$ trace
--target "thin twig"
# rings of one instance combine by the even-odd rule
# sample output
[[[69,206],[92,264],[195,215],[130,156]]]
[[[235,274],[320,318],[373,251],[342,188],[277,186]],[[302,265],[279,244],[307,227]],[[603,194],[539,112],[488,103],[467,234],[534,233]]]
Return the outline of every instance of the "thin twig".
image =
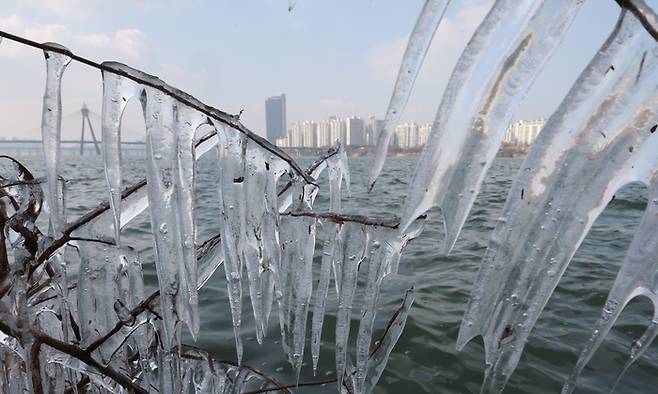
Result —
[[[658,18],[651,8],[646,5],[643,1],[639,0],[614,0],[620,7],[629,11],[637,18],[648,33],[658,42],[658,31],[656,28],[656,23],[658,23]]]
[[[30,350],[30,358],[31,372],[32,388],[35,394],[43,394],[43,390],[41,378],[40,365],[40,361],[39,356],[42,342],[37,338],[33,343]]]
[[[326,212],[322,213],[318,212],[295,211],[293,212],[289,212],[281,213],[282,216],[305,217],[312,217],[318,219],[324,219],[340,224],[347,222],[357,223],[369,226],[379,226],[394,229],[399,227],[399,220],[376,220],[366,216],[346,215],[330,212]]]
[[[135,383],[127,376],[117,371],[110,367],[103,365],[97,361],[88,353],[83,349],[78,346],[53,338],[42,332],[37,330],[31,330],[31,333],[34,338],[51,347],[59,351],[72,356],[88,365],[93,367],[106,376],[112,379],[129,391],[133,391],[136,393],[147,394],[147,391]]]
[[[160,293],[159,291],[156,291],[134,308],[130,312],[132,319],[123,320],[119,320],[111,330],[107,333],[89,345],[84,351],[90,354],[99,347],[111,337],[121,330],[127,323],[133,320],[142,313],[150,308],[150,303],[154,301],[158,297]]]

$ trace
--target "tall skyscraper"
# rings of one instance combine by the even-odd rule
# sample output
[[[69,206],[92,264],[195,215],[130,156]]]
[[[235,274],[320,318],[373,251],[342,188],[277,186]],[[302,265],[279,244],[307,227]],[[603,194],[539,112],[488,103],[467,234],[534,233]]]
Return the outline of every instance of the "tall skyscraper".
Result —
[[[286,98],[284,93],[279,96],[273,96],[267,99],[265,103],[266,111],[266,135],[268,140],[273,143],[278,139],[286,136],[287,131],[286,112]]]

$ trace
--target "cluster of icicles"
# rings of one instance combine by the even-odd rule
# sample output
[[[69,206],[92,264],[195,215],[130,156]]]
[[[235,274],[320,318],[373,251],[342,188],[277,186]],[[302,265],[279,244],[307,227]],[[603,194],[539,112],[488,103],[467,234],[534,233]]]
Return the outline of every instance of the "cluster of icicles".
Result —
[[[642,182],[649,187],[649,204],[590,339],[562,391],[572,392],[579,374],[600,345],[625,306],[633,297],[646,296],[654,305],[655,314],[644,335],[632,343],[630,359],[617,380],[658,336],[658,133],[658,44],[654,38],[658,25],[658,16],[641,0],[624,1],[624,6],[611,34],[581,74],[533,144],[512,187],[485,254],[457,339],[458,350],[478,334],[484,337],[486,368],[482,392],[501,392],[518,363],[528,336],[570,261],[591,226],[618,189],[631,182]],[[441,100],[427,145],[419,161],[404,205],[400,228],[403,234],[416,218],[434,206],[441,209],[446,235],[444,242],[446,253],[452,249],[487,171],[496,155],[507,127],[527,91],[565,35],[584,0],[497,0],[466,46],[453,71]],[[427,0],[409,40],[385,120],[384,131],[379,135],[377,156],[371,169],[370,189],[381,171],[391,135],[408,98],[422,62],[449,0]]]
[[[84,228],[94,237],[111,227],[118,244],[120,228],[150,205],[160,291],[161,321],[140,320],[133,325],[135,347],[145,346],[156,325],[165,349],[178,345],[183,322],[194,336],[198,332],[197,291],[223,261],[239,358],[242,353],[240,337],[243,284],[248,288],[259,342],[267,332],[270,312],[276,301],[284,350],[297,374],[302,365],[310,300],[314,299],[311,326],[311,351],[314,367],[318,360],[326,297],[333,277],[339,306],[335,333],[338,387],[363,393],[372,390],[403,324],[413,294],[408,294],[389,335],[372,351],[371,341],[381,278],[395,272],[404,243],[422,232],[422,215],[432,207],[440,207],[446,232],[445,251],[451,251],[509,123],[523,98],[567,32],[584,0],[496,0],[457,62],[440,103],[429,139],[415,171],[399,225],[365,225],[363,220],[338,221],[311,211],[318,186],[308,180],[328,166],[331,212],[340,213],[341,184],[347,175],[343,151],[325,160],[304,177],[282,153],[242,129],[236,119],[211,108],[149,76],[119,64],[105,63],[103,118],[104,154],[113,215],[102,217]],[[564,388],[571,393],[580,374],[630,299],[641,295],[650,299],[658,311],[658,134],[658,44],[650,32],[658,32],[658,16],[640,0],[628,0],[609,37],[574,84],[537,138],[512,186],[486,252],[456,341],[459,349],[477,335],[484,336],[486,369],[482,392],[501,392],[517,365],[530,332],[574,254],[593,223],[619,188],[632,181],[648,184],[650,201],[597,324]],[[140,262],[129,248],[79,243],[81,260],[77,308],[84,343],[111,322],[102,320],[132,307],[143,294]],[[412,32],[389,105],[370,177],[370,190],[382,168],[389,141],[449,0],[427,0]],[[212,149],[217,152],[220,169],[220,241],[213,244],[198,266],[193,212],[194,160]],[[120,120],[127,101],[137,95],[142,101],[147,126],[148,190],[122,199],[119,145]],[[51,237],[65,225],[62,186],[58,181],[59,79],[69,59],[60,53],[49,53],[43,137],[46,154]],[[172,378],[190,373],[175,352],[160,351],[156,373],[140,358],[145,380],[168,390],[180,381]],[[347,353],[351,311],[358,285],[364,285],[354,363]],[[658,314],[642,337],[633,343],[626,370],[658,335]],[[312,287],[314,246],[318,228],[323,242],[317,287]],[[197,126],[210,122],[218,132],[215,137],[194,139]],[[109,342],[97,349],[104,360],[117,362],[108,352],[116,348]],[[277,180],[285,173],[290,177],[289,187],[277,192]],[[192,373],[210,377],[207,368]],[[137,85],[129,75],[150,83]],[[109,256],[105,264],[99,264],[98,256]],[[88,299],[107,300],[87,306]]]
[[[241,330],[243,292],[249,294],[259,344],[267,333],[271,310],[275,302],[284,350],[299,380],[312,296],[311,349],[314,372],[318,364],[329,285],[335,283],[338,307],[335,333],[337,390],[364,394],[372,391],[403,328],[413,299],[413,289],[405,293],[403,303],[386,328],[386,335],[377,342],[373,340],[380,287],[385,276],[397,273],[401,251],[408,241],[419,234],[424,221],[418,220],[403,237],[394,222],[339,215],[342,183],[350,184],[346,153],[340,143],[304,172],[284,153],[244,128],[237,118],[217,110],[147,74],[115,62],[102,63],[103,77],[102,134],[110,209],[75,229],[70,247],[55,251],[48,260],[49,266],[59,267],[56,274],[23,305],[25,289],[12,289],[14,303],[4,308],[21,317],[16,327],[36,327],[59,341],[75,341],[104,365],[128,372],[133,381],[148,392],[240,393],[247,389],[272,387],[272,381],[240,365],[243,352]],[[49,221],[48,235],[41,236],[39,250],[44,251],[55,240],[70,234],[65,209],[65,188],[60,180],[61,79],[71,59],[65,47],[49,43],[45,52],[47,71],[42,126],[46,170],[44,199]],[[195,340],[199,330],[198,291],[223,262],[238,360],[235,365],[214,363],[209,355],[181,344],[181,330],[186,327]],[[132,98],[141,100],[146,128],[146,186],[127,192],[122,184],[120,138],[122,114]],[[199,246],[195,223],[195,161],[208,152],[216,154],[219,177],[219,237]],[[44,349],[39,356],[45,392],[60,392],[87,376],[92,388],[124,393],[125,388],[97,369],[52,348]],[[140,256],[121,237],[121,229],[147,207],[150,211],[159,294],[149,313],[131,314],[146,299]],[[5,335],[0,346],[4,371],[0,384],[4,392],[21,393],[34,389],[30,376],[31,354],[26,343]],[[37,183],[6,188],[25,207],[17,207],[13,220],[23,219],[33,229],[39,209],[33,202],[43,193]],[[326,169],[329,177],[330,213],[313,212],[313,203],[319,189],[314,180]],[[7,225],[14,253],[14,263],[17,267],[28,241]],[[348,354],[352,309],[359,307],[361,312],[353,357]],[[96,344],[101,335],[111,331],[119,321],[125,323],[119,332]],[[322,243],[321,260],[314,264],[316,235]],[[197,127],[211,124],[213,132],[197,136]],[[20,183],[24,178],[3,176],[3,181]],[[73,271],[73,254],[79,260],[79,270]],[[282,190],[279,180],[285,176],[290,180]],[[314,271],[319,280],[314,288]],[[41,269],[33,277],[45,275]]]

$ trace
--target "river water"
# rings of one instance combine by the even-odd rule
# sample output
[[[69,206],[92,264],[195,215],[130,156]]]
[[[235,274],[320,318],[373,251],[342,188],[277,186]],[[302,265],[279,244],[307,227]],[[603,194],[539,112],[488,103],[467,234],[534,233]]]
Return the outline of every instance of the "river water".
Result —
[[[398,276],[386,279],[380,299],[381,307],[377,320],[380,330],[399,304],[404,290],[414,286],[417,296],[404,330],[375,393],[461,393],[478,392],[483,377],[484,359],[481,339],[474,340],[460,353],[454,349],[461,318],[489,237],[521,159],[498,158],[490,170],[456,246],[449,256],[442,255],[442,228],[438,211],[431,210],[425,232],[405,248]],[[596,222],[575,256],[533,331],[518,368],[510,380],[505,392],[557,393],[572,367],[599,314],[646,204],[646,193],[643,185],[633,184],[621,190]],[[347,212],[384,217],[399,213],[416,161],[414,157],[390,158],[373,193],[367,195],[364,186],[370,159],[366,157],[349,158],[352,177],[351,197],[344,196],[343,204]],[[634,300],[627,308],[603,346],[583,373],[576,391],[585,393],[607,391],[626,360],[631,342],[641,335],[651,316],[651,306],[647,300]],[[222,360],[235,360],[234,341],[223,271],[221,267],[200,293],[201,333],[196,345],[209,351]],[[106,198],[102,160],[97,157],[68,157],[63,162],[63,176],[68,180],[67,201],[69,220],[79,216]],[[244,362],[285,383],[293,383],[295,378],[280,346],[276,309],[272,313],[269,333],[263,345],[257,345],[249,302],[245,299],[243,311]],[[199,162],[197,183],[199,240],[203,240],[217,233],[216,163],[211,159],[204,158]],[[658,354],[654,345],[631,369],[618,387],[618,392],[656,392],[658,388]],[[145,262],[145,278],[150,285],[156,284],[148,212],[144,212],[126,228],[123,240],[140,250]],[[329,306],[330,315],[326,320],[318,375],[313,377],[308,343],[300,382],[334,378],[333,330],[336,303]],[[128,158],[124,161],[126,183],[144,177],[144,162],[138,159]],[[38,176],[43,175],[41,160],[34,158],[21,158]],[[336,392],[335,385],[302,389],[296,392]],[[315,207],[321,210],[327,206],[326,194],[321,191]],[[359,315],[355,310],[352,322],[356,327]],[[326,191],[326,179],[324,175],[319,181]],[[300,162],[307,165],[312,159],[301,158]]]

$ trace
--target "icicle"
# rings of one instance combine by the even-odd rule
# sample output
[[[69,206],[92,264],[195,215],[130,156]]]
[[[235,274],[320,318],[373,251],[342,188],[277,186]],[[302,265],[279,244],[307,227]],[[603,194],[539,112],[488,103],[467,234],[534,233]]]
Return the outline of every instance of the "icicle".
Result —
[[[385,334],[382,338],[381,342],[377,342],[375,348],[369,357],[365,384],[362,391],[364,393],[370,393],[376,385],[383,372],[389,357],[403,330],[412,304],[413,304],[415,297],[413,288],[406,292],[402,304],[396,312],[390,323],[389,327]]]
[[[243,188],[246,145],[246,138],[235,130],[224,126],[216,122],[215,126],[220,133],[220,144],[218,148],[219,184],[219,203],[220,213],[219,218],[221,241],[225,260],[224,265],[236,344],[238,362],[241,363],[243,349],[240,330],[241,326],[242,302],[242,268],[241,259],[244,248],[244,231],[246,218],[245,205],[246,196]]]
[[[658,317],[654,312],[654,315],[650,325],[642,336],[631,344],[631,353],[629,358],[621,371],[617,377],[613,386],[609,392],[614,392],[619,383],[627,371],[633,364],[637,360],[645,353],[658,335]],[[656,302],[656,298],[652,298],[654,306]]]
[[[81,260],[77,288],[77,312],[79,320],[79,327],[83,346],[87,346],[104,334],[111,330],[120,319],[115,310],[114,305],[116,300],[120,299],[120,280],[121,262],[120,250],[114,246],[92,242],[81,242],[78,246]],[[120,340],[117,336],[112,336],[98,349],[102,362],[108,362],[110,354],[119,346]]]
[[[370,168],[368,190],[372,190],[375,182],[384,165],[389,144],[395,128],[406,105],[417,76],[433,38],[450,0],[426,0],[409,39],[402,61],[392,95],[389,102],[383,128],[377,137],[377,149]]]
[[[279,264],[280,252],[278,238],[278,211],[276,185],[279,177],[283,174],[286,163],[278,160],[252,144],[248,144],[246,148],[244,172],[239,187],[242,189],[246,215],[241,229],[244,239],[244,246],[242,252],[238,257],[244,261],[248,276],[250,297],[255,319],[257,340],[260,344],[266,333],[268,320],[272,305],[274,286],[273,271]]]
[[[42,123],[42,140],[44,151],[46,174],[48,182],[48,205],[50,216],[51,235],[57,235],[66,223],[63,217],[63,201],[58,197],[62,195],[58,180],[59,174],[59,166],[62,110],[61,95],[61,79],[66,68],[72,59],[68,56],[54,51],[44,50],[47,68],[46,87],[43,100]],[[56,43],[45,43],[50,47],[68,51],[68,49]]]
[[[321,265],[318,285],[316,289],[314,306],[313,310],[311,347],[314,376],[317,370],[317,366],[319,359],[322,329],[326,307],[326,301],[331,271],[335,257],[335,253],[341,250],[341,246],[344,241],[340,238],[341,230],[341,225],[331,222],[325,222],[323,225],[324,239],[321,260]]]
[[[115,240],[119,243],[121,204],[122,181],[121,162],[121,146],[120,135],[122,115],[129,100],[140,94],[143,89],[130,79],[107,70],[107,68],[115,68],[120,70],[123,65],[112,62],[105,62],[101,64],[106,68],[102,70],[103,82],[103,95],[101,120],[102,126],[102,139],[103,157],[107,184],[109,189],[110,203],[114,219],[113,223]]]
[[[346,366],[347,348],[350,328],[352,305],[357,284],[357,280],[358,268],[361,263],[368,258],[368,250],[369,234],[362,226],[349,223],[345,223],[341,230],[346,232],[340,236],[344,241],[345,245],[342,250],[343,254],[336,260],[341,260],[341,278],[337,319],[336,326],[336,337],[335,341],[336,351],[336,376],[338,380],[338,387],[341,387],[342,381]]]
[[[279,307],[280,327],[283,347],[294,370],[298,379],[302,364],[306,334],[306,325],[309,305],[312,289],[312,267],[315,242],[316,228],[315,219],[307,216],[292,216],[286,215],[281,218],[280,230],[281,258],[276,280],[276,297]],[[297,191],[294,195],[294,211],[309,211],[316,186],[300,184],[294,179],[293,188]]]
[[[576,381],[584,368],[600,346],[629,301],[638,296],[645,296],[651,300],[654,306],[658,305],[658,279],[655,275],[658,270],[658,210],[658,171],[651,181],[648,199],[649,203],[632,241],[623,264],[610,291],[600,318],[596,323],[592,334],[581,354],[575,367],[563,388],[564,393],[572,392],[575,388]],[[648,341],[644,337],[635,343],[647,348],[653,338]],[[631,359],[624,369],[625,371],[636,358],[634,354],[639,350],[632,347]],[[650,329],[656,330],[654,323]],[[652,321],[656,322],[656,315]]]
[[[363,388],[367,374],[367,365],[369,356],[372,335],[377,309],[377,302],[381,283],[392,260],[399,256],[399,252],[388,240],[388,238],[394,238],[398,235],[396,230],[380,228],[382,229],[371,229],[370,236],[373,240],[370,250],[371,255],[367,262],[367,270],[364,299],[356,342],[356,365],[354,382],[357,393],[362,393]]]
[[[347,155],[343,144],[338,143],[338,152],[327,160],[327,164],[329,171],[329,186],[330,212],[341,213],[341,201],[342,195],[341,190],[342,182],[344,181],[349,195],[350,177]]]
[[[594,221],[617,190],[627,182],[640,181],[647,183],[658,165],[658,139],[654,133],[658,119],[658,44],[632,14],[623,11],[617,26],[550,119],[531,148],[512,187],[485,254],[470,302],[461,326],[457,345],[460,349],[477,334],[484,335],[486,367],[483,391],[500,391],[516,367],[529,333],[578,247]],[[607,307],[617,308],[619,303]]]
[[[206,121],[206,117],[180,103],[176,103],[173,98],[151,87],[146,87],[142,97],[147,135],[147,191],[149,199],[152,226],[156,247],[156,267],[161,296],[165,345],[167,349],[171,347],[177,320],[182,320],[186,323],[193,337],[197,335],[199,326],[196,272],[194,210],[194,170],[193,139],[196,128]]]
[[[583,2],[571,0],[536,0],[530,1],[498,0],[479,27],[459,59],[451,77],[436,115],[428,142],[419,161],[405,204],[401,222],[403,232],[415,218],[434,206],[441,207],[446,236],[445,245],[446,253],[451,250],[470,210],[488,168],[494,159],[509,123],[521,100],[563,37]]]

